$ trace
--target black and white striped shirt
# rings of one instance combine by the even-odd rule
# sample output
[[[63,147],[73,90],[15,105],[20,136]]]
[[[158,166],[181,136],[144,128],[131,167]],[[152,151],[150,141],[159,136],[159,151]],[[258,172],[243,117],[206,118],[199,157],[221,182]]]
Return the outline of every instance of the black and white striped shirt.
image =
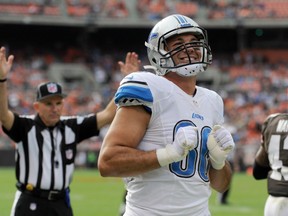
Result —
[[[82,116],[76,116],[62,117],[55,127],[51,128],[44,125],[44,124],[38,115],[22,116],[15,114],[15,120],[10,131],[7,131],[4,127],[3,130],[12,140],[16,142],[16,177],[18,181],[23,184],[32,184],[34,187],[45,190],[62,190],[68,187],[71,182],[74,169],[74,162],[76,154],[76,147],[78,143],[88,138],[99,135],[99,130],[97,130],[96,115]]]

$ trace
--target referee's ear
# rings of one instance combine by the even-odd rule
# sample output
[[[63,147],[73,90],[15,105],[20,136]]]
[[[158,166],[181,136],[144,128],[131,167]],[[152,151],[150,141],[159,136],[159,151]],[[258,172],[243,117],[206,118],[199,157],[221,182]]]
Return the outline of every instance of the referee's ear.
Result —
[[[35,110],[38,114],[39,110],[39,102],[35,101],[33,104],[34,111]]]

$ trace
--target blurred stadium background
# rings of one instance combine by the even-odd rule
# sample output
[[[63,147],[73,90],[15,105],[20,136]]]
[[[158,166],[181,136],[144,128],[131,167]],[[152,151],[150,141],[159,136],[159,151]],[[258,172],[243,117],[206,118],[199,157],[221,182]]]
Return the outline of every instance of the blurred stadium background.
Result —
[[[259,146],[260,136],[260,126],[268,114],[276,112],[288,112],[288,4],[288,0],[200,0],[196,1],[182,0],[24,0],[0,0],[0,46],[4,46],[8,49],[8,53],[15,55],[14,66],[9,76],[9,106],[14,110],[22,114],[29,114],[34,113],[31,106],[35,98],[34,88],[41,82],[47,80],[54,80],[62,83],[69,94],[65,108],[65,114],[86,114],[102,109],[112,97],[122,77],[119,71],[117,61],[125,59],[126,52],[135,51],[140,55],[143,65],[148,64],[144,42],[147,38],[152,26],[161,18],[172,13],[179,13],[184,14],[194,19],[208,31],[210,45],[213,53],[213,64],[207,71],[199,76],[199,85],[210,87],[222,95],[225,103],[226,124],[233,134],[237,147],[233,158],[237,172],[244,172],[252,165],[255,153]],[[97,156],[105,130],[101,136],[85,141],[79,148],[77,159],[77,167],[97,167]],[[14,145],[0,128],[0,166],[14,166]]]

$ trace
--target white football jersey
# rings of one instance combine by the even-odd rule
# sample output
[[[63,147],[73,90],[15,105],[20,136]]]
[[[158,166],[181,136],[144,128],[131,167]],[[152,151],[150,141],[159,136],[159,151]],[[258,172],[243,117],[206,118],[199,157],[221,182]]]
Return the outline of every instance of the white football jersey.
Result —
[[[197,147],[188,154],[186,159],[137,176],[133,176],[124,179],[128,191],[125,216],[150,216],[154,215],[165,216],[206,216],[210,215],[208,208],[208,201],[211,193],[208,174],[208,159],[207,138],[214,124],[223,124],[223,100],[216,92],[197,86],[197,90],[195,95],[191,96],[187,94],[172,82],[163,77],[147,72],[138,72],[127,75],[121,82],[121,84],[115,96],[115,101],[118,106],[124,106],[143,105],[147,111],[151,113],[151,119],[145,135],[138,148],[146,151],[163,148],[168,144],[173,142],[174,135],[179,128],[191,125],[198,128],[198,140]]]

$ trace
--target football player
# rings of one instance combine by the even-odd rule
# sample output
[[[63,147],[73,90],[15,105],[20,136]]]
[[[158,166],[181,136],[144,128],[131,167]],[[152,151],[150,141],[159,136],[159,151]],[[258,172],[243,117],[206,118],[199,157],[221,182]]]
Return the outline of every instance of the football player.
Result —
[[[102,176],[124,177],[127,190],[125,216],[145,215],[202,216],[210,215],[208,203],[212,188],[219,192],[224,192],[229,186],[231,179],[231,168],[226,159],[227,155],[234,147],[234,141],[229,131],[222,126],[224,119],[224,111],[223,100],[216,92],[196,85],[196,75],[205,71],[208,65],[212,63],[212,55],[209,45],[206,31],[193,20],[183,15],[175,14],[167,17],[157,23],[152,30],[146,43],[149,61],[156,74],[149,72],[138,72],[132,73],[124,78],[115,95],[115,102],[118,107],[115,117],[103,141],[98,162],[98,167]]]
[[[257,152],[254,164],[253,170],[253,174],[254,178],[258,180],[263,179],[267,179],[268,183],[268,191],[269,195],[266,201],[264,212],[264,216],[288,216],[288,113],[276,113],[268,116],[264,123],[262,127],[262,131],[261,146]]]

